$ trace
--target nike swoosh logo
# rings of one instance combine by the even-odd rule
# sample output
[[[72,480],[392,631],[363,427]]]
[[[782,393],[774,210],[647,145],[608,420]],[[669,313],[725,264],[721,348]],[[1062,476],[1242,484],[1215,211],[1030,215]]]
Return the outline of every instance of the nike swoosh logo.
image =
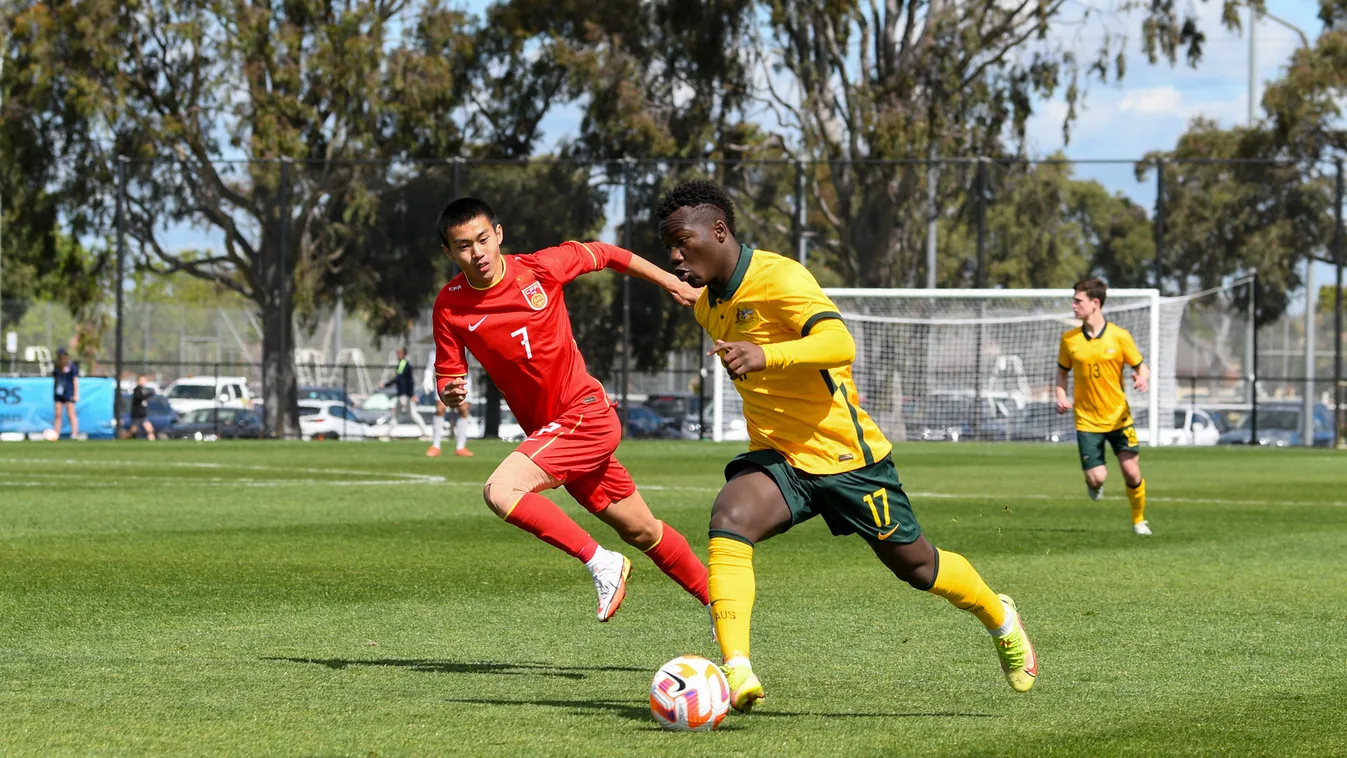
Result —
[[[672,679],[677,682],[679,686],[675,693],[681,692],[688,688],[686,681],[671,672],[667,671],[665,673]]]
[[[471,332],[476,330],[489,316],[483,316],[480,320],[475,323],[470,325],[468,330]]]
[[[892,535],[899,527],[899,525],[895,525],[894,527],[887,532],[878,534],[878,540],[883,541]]]

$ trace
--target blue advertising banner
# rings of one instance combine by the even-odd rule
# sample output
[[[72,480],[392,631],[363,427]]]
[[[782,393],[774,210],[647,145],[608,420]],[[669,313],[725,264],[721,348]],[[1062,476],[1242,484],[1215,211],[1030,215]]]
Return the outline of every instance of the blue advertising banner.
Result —
[[[53,379],[49,377],[6,378],[0,376],[0,433],[39,434],[54,426]],[[112,378],[80,377],[79,382],[79,401],[76,408],[81,433],[91,438],[112,438],[115,433],[115,422],[113,416],[113,394],[116,385]],[[63,436],[69,436],[69,419],[63,419]]]

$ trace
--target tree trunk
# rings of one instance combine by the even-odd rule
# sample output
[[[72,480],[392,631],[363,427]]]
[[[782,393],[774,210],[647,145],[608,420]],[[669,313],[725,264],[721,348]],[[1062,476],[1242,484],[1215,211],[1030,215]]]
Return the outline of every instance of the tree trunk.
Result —
[[[288,266],[283,268],[279,259],[279,245],[273,245],[263,250],[264,269],[262,278],[264,285],[260,294],[263,330],[262,365],[264,416],[264,429],[280,439],[295,439],[299,438],[296,378],[293,356],[294,348],[293,310],[283,288],[288,282]]]

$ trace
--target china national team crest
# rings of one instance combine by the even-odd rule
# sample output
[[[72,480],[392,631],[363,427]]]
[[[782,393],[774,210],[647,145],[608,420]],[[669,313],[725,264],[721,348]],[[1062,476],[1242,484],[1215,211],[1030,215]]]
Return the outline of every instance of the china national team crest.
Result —
[[[537,310],[541,310],[545,308],[548,302],[547,294],[540,282],[534,282],[520,291],[532,309]]]

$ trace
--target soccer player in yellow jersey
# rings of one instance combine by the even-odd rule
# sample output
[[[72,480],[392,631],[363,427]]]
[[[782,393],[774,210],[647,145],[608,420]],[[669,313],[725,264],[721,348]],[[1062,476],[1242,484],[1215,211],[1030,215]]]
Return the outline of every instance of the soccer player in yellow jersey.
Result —
[[[1074,406],[1078,446],[1089,495],[1093,500],[1100,500],[1107,472],[1104,446],[1106,442],[1112,447],[1121,467],[1132,517],[1134,534],[1152,535],[1145,514],[1145,483],[1139,468],[1139,446],[1123,385],[1124,365],[1133,367],[1133,387],[1140,392],[1147,392],[1149,371],[1131,335],[1119,325],[1107,322],[1101,311],[1108,289],[1099,278],[1089,278],[1075,284],[1072,304],[1073,314],[1083,325],[1065,333],[1060,343],[1056,384],[1057,411],[1063,414]],[[1067,374],[1074,374],[1073,400],[1067,397]]]
[[[805,267],[790,259],[740,244],[736,239],[734,206],[724,191],[712,182],[694,181],[677,186],[660,200],[656,209],[662,242],[668,248],[677,276],[702,291],[694,307],[697,320],[715,341],[715,348],[741,397],[750,437],[749,450],[726,465],[726,484],[716,498],[711,513],[708,587],[716,636],[723,655],[733,708],[747,712],[765,693],[750,664],[750,620],[755,596],[754,551],[757,544],[819,514],[835,535],[860,534],[887,568],[912,587],[932,593],[975,615],[992,635],[1004,673],[1015,691],[1026,692],[1034,685],[1038,662],[1013,600],[993,592],[963,556],[933,547],[923,536],[890,456],[891,444],[858,403],[850,372],[856,347],[837,309]]]

